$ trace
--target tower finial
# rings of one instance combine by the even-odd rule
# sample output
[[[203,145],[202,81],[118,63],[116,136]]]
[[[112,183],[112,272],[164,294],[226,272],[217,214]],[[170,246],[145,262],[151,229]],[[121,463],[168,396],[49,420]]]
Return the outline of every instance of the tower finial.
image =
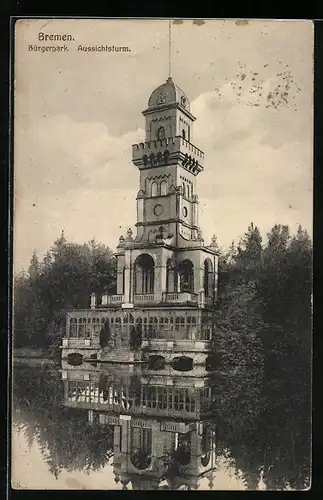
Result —
[[[169,20],[169,38],[168,36],[169,40],[169,73],[168,77],[171,78],[171,20]]]

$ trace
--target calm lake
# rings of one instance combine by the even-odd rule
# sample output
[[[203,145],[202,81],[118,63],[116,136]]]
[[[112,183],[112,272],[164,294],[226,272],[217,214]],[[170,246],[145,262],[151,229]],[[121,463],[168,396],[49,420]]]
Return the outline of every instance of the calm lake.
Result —
[[[225,373],[207,373],[202,368],[180,373],[172,369],[151,370],[143,366],[113,365],[84,363],[80,365],[35,363],[18,361],[14,363],[12,424],[12,486],[17,489],[155,490],[160,489],[233,490],[301,490],[310,487],[311,418],[309,390],[302,387],[294,395],[282,381],[281,376],[268,382],[259,366],[234,367]]]

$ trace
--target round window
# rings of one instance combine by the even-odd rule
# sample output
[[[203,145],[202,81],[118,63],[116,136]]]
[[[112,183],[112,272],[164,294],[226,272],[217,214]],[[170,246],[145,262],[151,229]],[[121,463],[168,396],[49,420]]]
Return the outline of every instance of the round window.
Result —
[[[163,215],[162,214],[164,210],[163,206],[159,204],[157,204],[154,208],[154,214],[157,216]]]
[[[186,207],[183,207],[183,208],[182,212],[184,217],[187,217],[188,212]]]

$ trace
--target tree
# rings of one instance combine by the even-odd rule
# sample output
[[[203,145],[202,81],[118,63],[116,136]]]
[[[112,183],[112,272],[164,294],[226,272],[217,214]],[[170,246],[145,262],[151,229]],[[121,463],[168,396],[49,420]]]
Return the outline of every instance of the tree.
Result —
[[[129,342],[130,348],[135,350],[139,349],[142,343],[142,326],[139,322],[136,326],[132,325],[130,331],[130,337]]]
[[[250,227],[249,225],[248,230],[240,241],[238,246],[237,253],[234,258],[234,260],[238,266],[239,271],[242,279],[247,281],[254,280],[257,274],[262,254],[262,238],[259,231],[258,227],[251,222]]]
[[[51,369],[47,366],[40,367],[16,366],[13,382],[13,419],[22,422],[27,430],[28,435],[32,434],[39,444],[43,457],[52,473],[57,476],[64,469],[70,471],[98,470],[106,464],[113,451],[113,427],[97,423],[91,424],[87,421],[87,412],[82,409],[69,408],[64,406],[64,390],[59,371]]]
[[[227,253],[219,257],[219,292],[215,315],[216,319],[216,330],[214,344],[216,352],[221,353],[222,366],[261,363],[262,350],[259,338],[259,332],[262,326],[262,320],[256,295],[256,280],[262,254],[261,237],[258,229],[252,222],[236,249],[233,241]]]
[[[36,281],[39,276],[40,270],[40,266],[39,261],[37,257],[36,250],[34,250],[31,258],[30,263],[28,270],[29,277],[31,281]]]
[[[92,273],[91,285],[93,293],[101,294],[105,292],[116,293],[116,260],[110,249],[92,239],[89,243],[88,246],[90,250]]]
[[[46,252],[41,265],[41,272],[43,273],[47,273],[50,271],[53,261],[52,255],[50,251],[48,251]]]
[[[102,348],[106,347],[109,343],[111,336],[109,324],[106,320],[100,332],[100,340],[99,338],[100,343],[100,347]]]
[[[15,316],[14,321],[16,345],[43,346],[54,344],[64,335],[67,310],[88,307],[90,295],[93,291],[99,294],[107,291],[114,293],[116,282],[116,260],[109,248],[92,240],[87,244],[80,245],[73,243],[68,243],[63,232],[46,253],[41,264],[38,260],[35,251],[32,256],[28,274],[19,276],[15,280],[14,290],[15,296]]]
[[[53,255],[54,259],[55,260],[59,260],[62,256],[63,255],[67,245],[67,241],[65,237],[64,230],[62,230],[60,237],[56,240],[55,241],[51,249],[51,254]]]

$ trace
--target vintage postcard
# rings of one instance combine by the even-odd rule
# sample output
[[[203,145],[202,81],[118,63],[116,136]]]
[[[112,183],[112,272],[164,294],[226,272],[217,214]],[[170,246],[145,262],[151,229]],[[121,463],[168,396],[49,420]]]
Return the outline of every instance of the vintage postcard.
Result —
[[[313,158],[313,22],[299,20],[103,19],[24,18],[15,21],[13,65],[14,122],[13,375],[11,484],[13,489],[58,490],[303,490],[311,488],[312,232]]]

